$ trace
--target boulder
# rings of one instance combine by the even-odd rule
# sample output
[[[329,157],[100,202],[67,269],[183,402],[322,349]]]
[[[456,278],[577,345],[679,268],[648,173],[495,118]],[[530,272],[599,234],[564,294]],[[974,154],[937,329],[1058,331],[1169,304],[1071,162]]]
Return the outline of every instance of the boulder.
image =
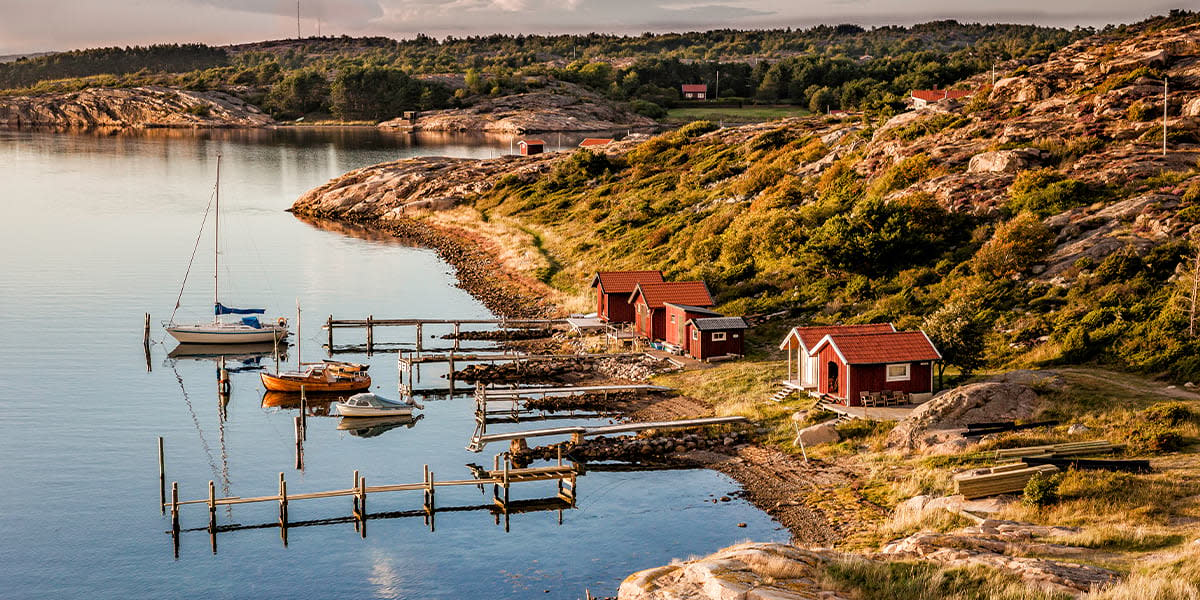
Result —
[[[273,119],[239,98],[222,92],[202,92],[153,86],[121,89],[91,88],[75,92],[34,96],[0,97],[0,127],[44,127],[60,129],[187,128],[238,127],[261,127],[273,124]]]
[[[829,600],[840,600],[845,597],[831,591],[823,590],[816,581],[822,569],[831,559],[825,554],[788,545],[772,543],[742,543],[719,551],[711,555],[681,563],[636,572],[622,582],[617,596],[619,600],[673,600],[684,598],[699,600],[809,600],[820,597]]]
[[[805,445],[808,446],[826,443],[836,442],[840,440],[840,436],[836,429],[836,422],[830,421],[810,426],[801,430],[798,435],[797,439]]]
[[[1003,172],[1010,173],[1040,165],[1043,158],[1042,151],[1034,148],[1021,148],[1019,149],[994,151],[977,154],[970,159],[968,166],[968,173],[997,172]]]
[[[889,435],[887,441],[888,447],[904,450],[924,449],[934,444],[944,443],[946,430],[955,430],[963,428],[969,423],[1022,419],[1033,415],[1038,405],[1038,394],[1030,387],[1019,383],[985,382],[962,386],[940,395],[916,408],[912,413],[897,425]]]
[[[1185,102],[1181,110],[1182,117],[1200,117],[1200,97],[1197,97]]]

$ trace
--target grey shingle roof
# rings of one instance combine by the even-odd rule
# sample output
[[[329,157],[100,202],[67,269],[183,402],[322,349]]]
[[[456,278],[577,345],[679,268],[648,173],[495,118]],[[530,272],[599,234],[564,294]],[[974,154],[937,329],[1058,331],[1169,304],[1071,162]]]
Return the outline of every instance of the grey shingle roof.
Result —
[[[745,320],[741,317],[713,317],[709,318],[698,318],[690,320],[699,331],[733,329],[745,329],[749,327]]]

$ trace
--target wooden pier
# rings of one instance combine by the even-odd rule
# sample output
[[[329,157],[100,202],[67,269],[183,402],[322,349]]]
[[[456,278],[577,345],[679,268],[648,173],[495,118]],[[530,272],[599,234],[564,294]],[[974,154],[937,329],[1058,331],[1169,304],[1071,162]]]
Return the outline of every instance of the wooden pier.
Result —
[[[726,417],[714,417],[654,422],[635,422],[593,427],[571,426],[492,434],[476,434],[465,448],[474,452],[481,452],[487,444],[495,442],[521,440],[533,437],[539,437],[563,435],[571,435],[573,444],[581,443],[585,437],[659,429],[671,429],[701,427],[713,425],[740,423],[749,423],[748,418],[740,416],[730,416]]]
[[[439,354],[424,354],[417,352],[400,353],[397,358],[397,365],[401,396],[412,396],[414,379],[413,374],[414,366],[431,363],[448,363],[450,373],[451,393],[453,393],[454,372],[456,363],[516,363],[518,366],[536,362],[545,362],[562,361],[566,362],[608,358],[627,358],[646,355],[638,352],[626,353],[569,354],[531,354],[515,352],[467,353],[451,352]]]
[[[484,435],[488,424],[503,422],[520,422],[524,419],[533,419],[546,420],[554,418],[591,418],[602,416],[593,413],[577,414],[571,409],[564,409],[572,414],[549,416],[544,413],[562,411],[529,409],[525,405],[526,401],[533,398],[562,397],[571,397],[592,394],[602,395],[607,399],[609,393],[632,392],[660,392],[671,391],[669,387],[646,384],[624,384],[580,386],[516,387],[497,388],[485,386],[481,383],[477,383],[474,394],[476,426],[475,437]]]
[[[419,354],[423,349],[424,336],[423,331],[425,326],[449,325],[453,327],[454,349],[458,349],[460,331],[463,325],[494,325],[501,329],[551,328],[558,325],[566,325],[566,319],[443,319],[421,318],[377,319],[370,315],[365,319],[335,319],[330,314],[324,326],[327,332],[327,346],[331,351],[334,347],[334,329],[366,329],[366,351],[371,354],[374,349],[374,331],[376,327],[415,327],[415,347]]]
[[[216,497],[214,481],[209,481],[207,499],[179,500],[178,482],[172,482],[170,500],[162,503],[164,510],[170,508],[172,534],[177,554],[181,507],[191,505],[203,505],[208,508],[209,520],[206,530],[210,533],[211,550],[216,553],[216,533],[222,529],[217,523],[217,507],[245,504],[274,502],[278,504],[278,524],[283,542],[287,544],[288,512],[289,504],[298,501],[351,496],[353,506],[351,515],[361,536],[366,537],[367,501],[369,494],[409,491],[421,491],[423,496],[422,510],[427,517],[427,524],[433,529],[437,490],[444,487],[493,485],[493,507],[500,515],[518,511],[509,498],[509,487],[515,484],[542,481],[557,481],[556,499],[569,507],[575,507],[577,495],[577,478],[583,470],[577,465],[563,463],[561,450],[556,464],[539,467],[516,468],[507,454],[495,456],[492,470],[476,470],[471,479],[437,481],[427,465],[423,466],[423,480],[419,482],[368,486],[366,479],[356,470],[353,474],[353,485],[348,488],[324,491],[289,494],[284,472],[279,474],[277,494],[248,497]]]

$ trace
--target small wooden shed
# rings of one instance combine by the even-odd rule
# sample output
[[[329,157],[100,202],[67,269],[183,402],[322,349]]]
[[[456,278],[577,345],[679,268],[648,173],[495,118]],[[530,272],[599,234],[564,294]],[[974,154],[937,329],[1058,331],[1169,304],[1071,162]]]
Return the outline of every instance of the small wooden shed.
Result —
[[[715,358],[744,356],[745,331],[750,327],[743,317],[721,317],[702,317],[690,319],[685,325],[688,341],[686,354],[696,359],[707,361]]]
[[[706,308],[714,306],[714,302],[705,283],[701,281],[687,281],[638,284],[629,299],[634,308],[635,333],[652,341],[663,341],[666,333],[665,303],[669,302],[693,307]]]
[[[941,359],[941,355],[924,333],[918,330],[878,333],[856,334],[835,333],[826,335],[814,348],[818,363],[818,393],[846,405],[861,406],[861,393],[895,391],[913,395],[919,400],[931,395],[933,388],[933,363]]]
[[[686,329],[687,323],[694,318],[711,317],[719,317],[724,315],[707,308],[668,302],[664,303],[666,322],[664,334],[664,343],[671,349],[686,352],[689,338]]]
[[[518,142],[519,151],[521,155],[533,155],[542,153],[544,150],[545,142],[540,139],[523,139]]]
[[[874,323],[872,324],[837,325],[806,326],[793,328],[779,345],[779,349],[787,351],[788,373],[785,383],[804,390],[817,390],[817,360],[814,347],[828,334],[854,334],[895,332],[895,327],[890,323]]]
[[[681,91],[684,99],[691,100],[703,100],[707,99],[707,84],[682,84]]]
[[[629,323],[634,321],[634,309],[630,301],[630,295],[639,283],[659,283],[664,280],[661,271],[616,271],[612,272],[597,272],[592,279],[590,286],[596,289],[597,301],[597,315],[600,320],[609,323]]]

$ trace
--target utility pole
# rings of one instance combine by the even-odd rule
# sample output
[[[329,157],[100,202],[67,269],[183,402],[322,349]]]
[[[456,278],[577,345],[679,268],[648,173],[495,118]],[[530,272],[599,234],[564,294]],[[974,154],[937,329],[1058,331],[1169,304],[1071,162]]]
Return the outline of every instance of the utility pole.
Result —
[[[719,62],[718,67],[716,71],[716,83],[715,88],[714,99],[719,100]]]
[[[1163,114],[1162,131],[1162,155],[1165,157],[1167,153],[1167,130],[1168,108],[1168,78],[1164,76]]]
[[[300,13],[300,2],[301,1],[297,0],[296,7],[296,12],[297,34],[297,40],[301,39]]]

